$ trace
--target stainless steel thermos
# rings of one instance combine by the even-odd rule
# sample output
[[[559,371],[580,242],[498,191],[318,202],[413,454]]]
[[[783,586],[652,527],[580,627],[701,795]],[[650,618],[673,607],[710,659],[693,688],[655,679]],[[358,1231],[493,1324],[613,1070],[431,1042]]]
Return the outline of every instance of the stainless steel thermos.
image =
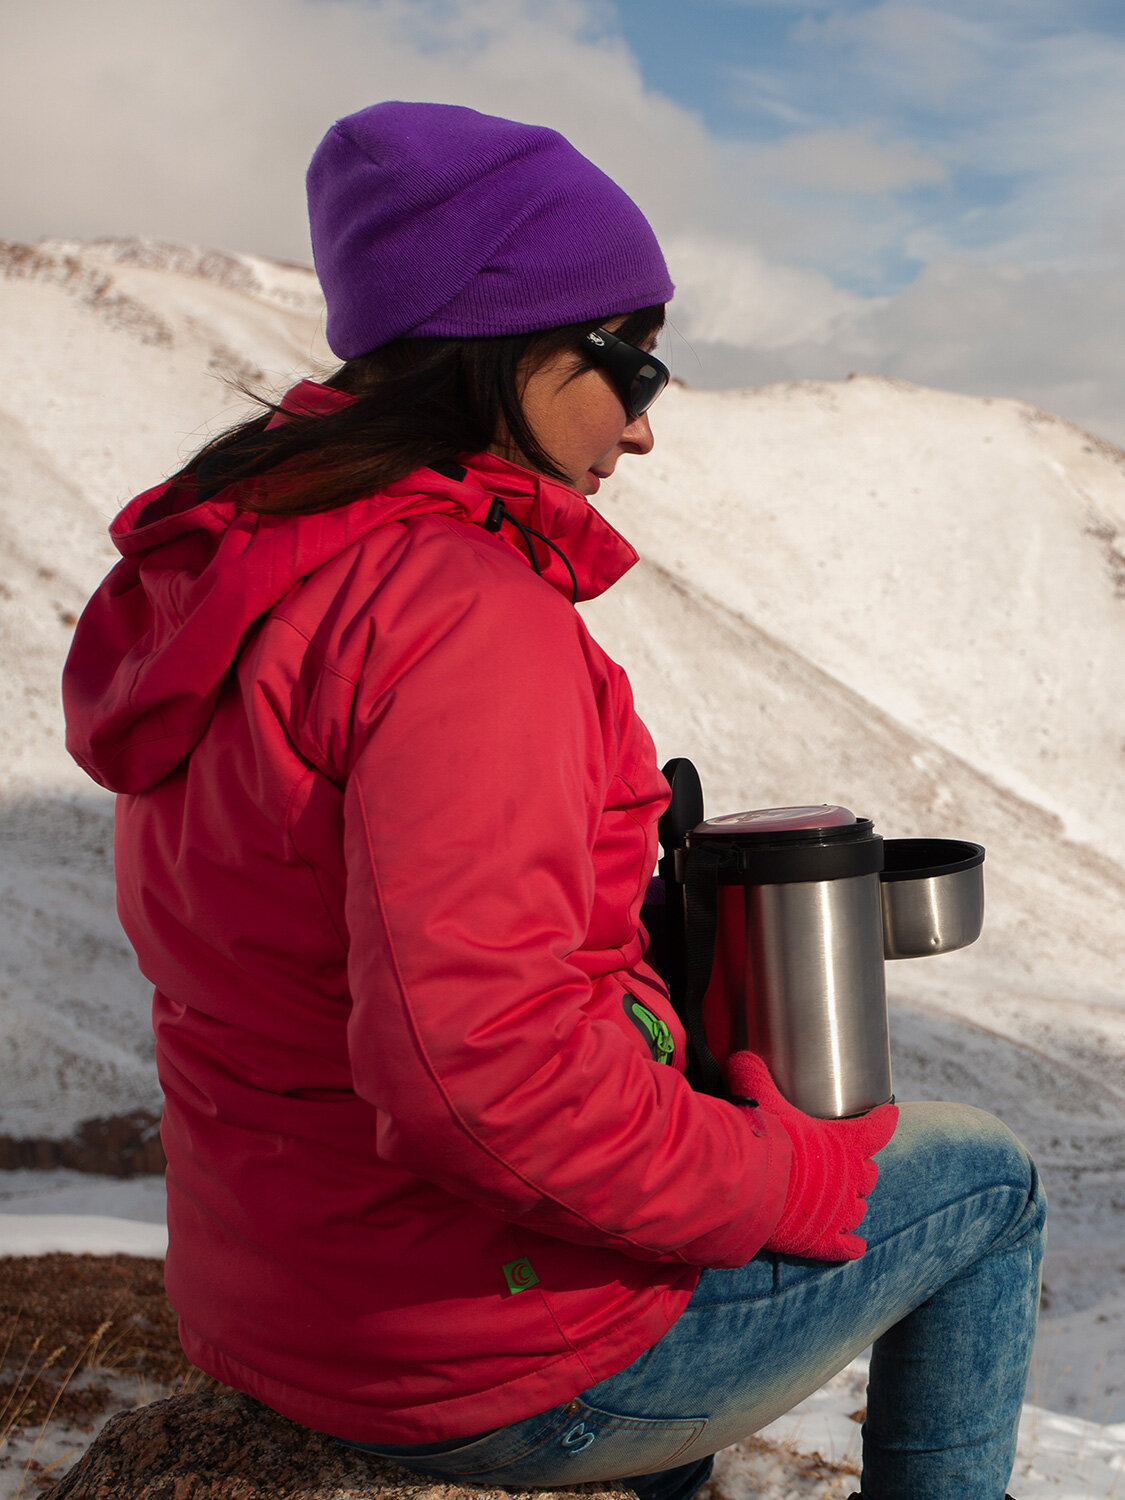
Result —
[[[682,889],[682,915],[673,903],[671,987],[690,1033],[694,1082],[708,1092],[723,1093],[721,1065],[732,1051],[749,1048],[764,1057],[781,1092],[804,1112],[828,1119],[859,1114],[892,1098],[884,960],[939,953],[967,945],[979,935],[983,916],[982,847],[947,839],[883,840],[869,821],[841,807],[826,805],[759,810],[705,820],[691,762],[679,761],[665,771],[687,779],[660,830],[666,857],[661,871]]]

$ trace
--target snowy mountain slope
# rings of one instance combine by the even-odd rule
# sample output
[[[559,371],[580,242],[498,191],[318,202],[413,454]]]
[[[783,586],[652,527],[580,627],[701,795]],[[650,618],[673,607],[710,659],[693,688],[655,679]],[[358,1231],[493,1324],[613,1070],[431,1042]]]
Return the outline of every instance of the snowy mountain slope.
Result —
[[[0,392],[0,637],[6,689],[0,714],[0,1134],[66,1136],[80,1120],[159,1106],[148,1023],[149,995],[115,918],[110,867],[112,800],[77,771],[62,745],[58,679],[74,622],[90,592],[116,557],[105,530],[115,511],[137,490],[160,479],[245,405],[224,382],[232,377],[268,386],[267,369],[282,387],[327,353],[319,338],[320,291],[308,270],[140,240],[81,245],[49,241],[33,247],[0,243],[0,365],[7,375]]]
[[[0,717],[0,765],[5,786],[36,787],[50,781],[76,785],[59,736],[58,670],[70,640],[72,628],[90,592],[90,583],[105,570],[109,552],[103,519],[93,511],[81,485],[67,475],[16,419],[0,412],[0,514],[4,562],[0,588],[0,644],[5,662],[6,706]]]
[[[1023,1134],[1041,1158],[1056,1212],[1048,1272],[1053,1350],[1043,1362],[1055,1403],[1085,1413],[1092,1391],[1125,1418],[1125,1257],[1118,1252],[1125,1201],[1125,873],[1121,634],[1125,474],[1118,451],[1029,408],[860,378],[837,386],[808,383],[731,394],[670,389],[654,413],[658,447],[650,459],[626,460],[597,503],[643,553],[641,566],[585,614],[602,642],[627,668],[662,758],[686,753],[701,767],[710,810],[837,800],[872,818],[885,836],[962,835],[987,845],[988,916],[983,940],[965,953],[891,966],[896,1086],[902,1098],[942,1095],[991,1107]],[[221,377],[232,370],[273,394],[324,359],[316,282],[304,269],[145,242],[0,248],[0,358],[9,377],[0,391],[0,634],[8,690],[0,704],[0,1133],[65,1135],[83,1118],[155,1105],[145,990],[114,919],[109,868],[110,800],[86,782],[63,753],[56,686],[74,615],[114,557],[104,529],[121,502],[168,473],[240,408]]]
[[[621,586],[581,608],[594,631],[630,672],[636,700],[662,755],[689,754],[701,771],[709,814],[822,801],[841,803],[875,820],[877,830],[888,837],[943,836],[971,838],[988,848],[989,917],[981,940],[969,953],[893,965],[889,973],[900,986],[933,988],[937,975],[972,966],[974,987],[1023,988],[1060,998],[1125,1009],[1120,961],[1125,903],[1125,866],[1063,836],[1057,816],[1014,792],[926,735],[909,727],[746,617],[687,586],[670,572],[643,561]],[[1082,953],[1075,953],[1075,933],[1082,933]]]
[[[151,990],[143,980],[116,918],[112,874],[112,800],[108,797],[24,795],[0,799],[0,1115],[0,1133],[17,1138],[63,1138],[83,1121],[161,1108],[149,1024]]]
[[[206,437],[233,419],[244,405],[226,383],[230,378],[280,388],[331,358],[321,336],[321,297],[310,270],[136,239],[83,245],[52,240],[28,247],[0,241],[0,366],[5,372],[0,407],[82,492],[105,524],[132,494],[172,472]]]
[[[658,449],[646,462],[626,462],[605,509],[647,557],[679,578],[693,594],[711,597],[763,628],[871,702],[1030,800],[1062,816],[1068,834],[1118,856],[1125,841],[1125,453],[1025,404],[938,393],[884,379],[856,378],[841,384],[796,383],[743,392],[678,392],[657,411]]]

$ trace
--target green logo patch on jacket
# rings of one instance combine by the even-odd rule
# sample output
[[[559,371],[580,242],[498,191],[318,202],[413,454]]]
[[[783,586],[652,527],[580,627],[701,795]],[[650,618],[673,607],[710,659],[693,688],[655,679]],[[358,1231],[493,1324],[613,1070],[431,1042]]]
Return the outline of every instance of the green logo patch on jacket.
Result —
[[[631,995],[626,994],[623,1001],[626,1013],[644,1037],[656,1062],[670,1064],[675,1048],[674,1040],[668,1027],[663,1020]]]
[[[527,1257],[522,1257],[501,1266],[509,1295],[514,1295],[539,1284],[539,1278]]]

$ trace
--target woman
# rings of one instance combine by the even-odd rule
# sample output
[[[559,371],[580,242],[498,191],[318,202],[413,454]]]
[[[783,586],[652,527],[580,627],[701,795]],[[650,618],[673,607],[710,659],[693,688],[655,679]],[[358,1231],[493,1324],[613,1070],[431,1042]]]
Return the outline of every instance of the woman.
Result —
[[[1000,1498],[1009,1473],[1034,1324],[1044,1205],[1027,1154],[999,1123],[966,1108],[915,1106],[881,1109],[855,1122],[811,1121],[781,1099],[760,1061],[743,1053],[730,1064],[735,1103],[694,1093],[683,1076],[684,1033],[646,954],[639,914],[667,791],[623,674],[592,641],[573,605],[615,583],[636,555],[588,502],[621,458],[651,451],[648,409],[668,377],[650,352],[673,287],[650,227],[623,192],[555,133],[444,105],[380,104],[335,125],[308,172],[312,239],[340,370],[328,383],[301,382],[275,410],[210,445],[175,478],[134,500],[112,527],[122,557],[80,622],[64,683],[72,754],[119,797],[116,850],[121,918],[152,984],[168,1170],[168,1289],[192,1361],[298,1421],[430,1473],[496,1484],[553,1485],[625,1476],[645,1497],[690,1496],[709,1473],[710,1454],[783,1412],[874,1340],[863,1494]]]

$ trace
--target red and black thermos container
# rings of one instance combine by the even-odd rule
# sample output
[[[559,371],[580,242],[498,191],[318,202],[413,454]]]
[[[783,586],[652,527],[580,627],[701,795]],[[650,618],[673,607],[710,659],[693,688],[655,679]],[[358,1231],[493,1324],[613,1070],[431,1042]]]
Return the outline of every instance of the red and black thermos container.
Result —
[[[691,1037],[693,1083],[706,1092],[723,1094],[722,1064],[732,1052],[747,1048],[763,1056],[781,1092],[802,1111],[825,1119],[856,1115],[892,1098],[884,959],[941,952],[970,943],[979,934],[983,911],[981,846],[953,840],[882,840],[869,821],[842,807],[826,804],[757,810],[705,820],[695,767],[681,759],[664,768],[673,786],[673,801],[661,825],[670,929],[670,988]]]

